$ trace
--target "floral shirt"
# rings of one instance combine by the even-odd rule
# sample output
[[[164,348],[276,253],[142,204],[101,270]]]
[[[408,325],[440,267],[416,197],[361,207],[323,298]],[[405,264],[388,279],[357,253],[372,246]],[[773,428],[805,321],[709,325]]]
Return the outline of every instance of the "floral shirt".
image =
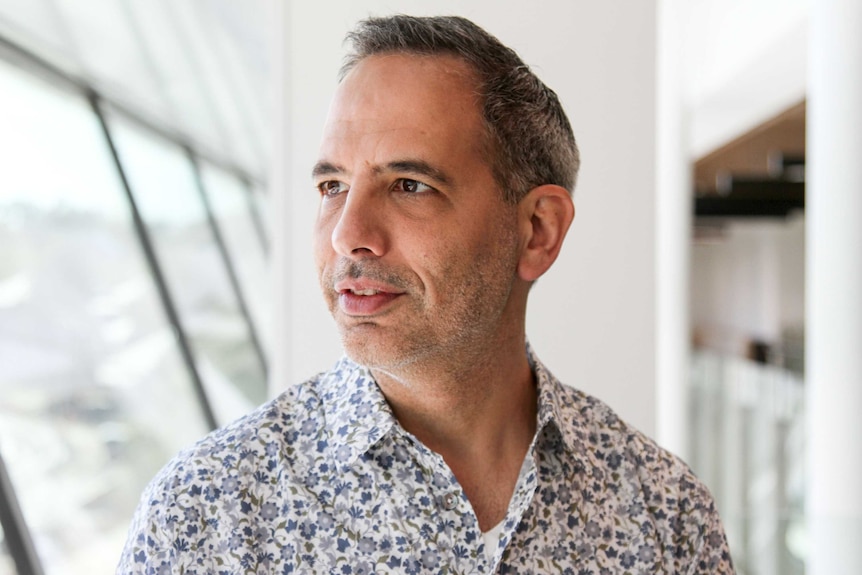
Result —
[[[733,574],[725,536],[711,496],[686,465],[621,420],[602,402],[560,384],[529,351],[539,393],[537,432],[524,463],[495,550],[487,550],[472,507],[445,462],[400,426],[368,370],[344,358],[330,371],[288,391],[251,414],[215,432],[170,462],[143,493],[117,572],[121,574],[246,574],[323,573],[353,574],[474,573],[665,574]]]

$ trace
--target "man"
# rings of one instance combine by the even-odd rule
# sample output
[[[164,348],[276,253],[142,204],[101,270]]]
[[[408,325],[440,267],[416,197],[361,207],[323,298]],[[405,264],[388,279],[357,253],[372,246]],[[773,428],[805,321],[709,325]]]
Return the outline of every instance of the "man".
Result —
[[[168,465],[144,493],[120,566],[119,573],[657,573],[733,573],[726,541],[710,495],[685,465],[623,422],[600,402],[557,382],[526,344],[525,315],[529,287],[554,263],[575,212],[571,197],[579,161],[574,138],[558,99],[508,48],[466,19],[395,17],[366,20],[348,37],[353,44],[331,107],[313,177],[321,196],[314,247],[322,291],[340,331],[347,356],[334,367],[207,438]]]

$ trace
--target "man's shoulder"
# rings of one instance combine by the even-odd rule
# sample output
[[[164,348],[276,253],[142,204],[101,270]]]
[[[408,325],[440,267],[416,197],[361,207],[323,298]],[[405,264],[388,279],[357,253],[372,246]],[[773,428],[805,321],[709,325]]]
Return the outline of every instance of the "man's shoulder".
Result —
[[[623,419],[608,405],[600,399],[567,385],[559,384],[558,388],[560,425],[562,433],[570,445],[587,456],[593,466],[639,484],[648,490],[660,486],[666,487],[675,485],[683,490],[695,489],[711,499],[706,489],[696,477],[690,468],[681,458],[662,447],[652,438]]]
[[[137,573],[149,565],[192,565],[198,558],[211,555],[226,558],[234,537],[240,537],[234,528],[226,529],[225,525],[249,524],[254,516],[275,522],[285,503],[294,494],[305,494],[304,487],[313,468],[325,468],[330,458],[327,445],[326,411],[324,407],[327,390],[337,386],[338,373],[329,371],[287,389],[277,397],[236,421],[214,431],[170,460],[152,480],[142,496],[132,523],[118,573]],[[180,557],[173,554],[175,546],[190,541],[191,548]]]
[[[261,476],[275,472],[301,472],[301,453],[319,448],[326,424],[325,401],[324,396],[333,376],[333,372],[325,372],[286,389],[278,396],[238,419],[211,432],[191,446],[175,455],[153,479],[148,490],[152,496],[157,493],[184,492],[203,496],[201,484],[213,489],[227,478],[235,478],[238,482],[261,481]],[[234,479],[226,480],[227,486],[234,485]]]
[[[580,477],[586,477],[595,501],[601,501],[615,513],[622,513],[620,520],[642,528],[645,524],[652,527],[670,565],[677,565],[681,557],[693,556],[715,565],[730,565],[724,534],[712,495],[683,460],[658,444],[651,438],[618,416],[614,410],[597,398],[557,382],[557,395],[560,432],[581,469]]]
[[[572,451],[578,454],[592,473],[601,474],[620,484],[624,484],[641,493],[646,502],[661,499],[664,504],[669,500],[674,506],[678,502],[704,509],[713,505],[712,497],[707,488],[681,458],[658,444],[655,440],[623,419],[605,402],[580,390],[557,383],[559,420],[560,431]]]

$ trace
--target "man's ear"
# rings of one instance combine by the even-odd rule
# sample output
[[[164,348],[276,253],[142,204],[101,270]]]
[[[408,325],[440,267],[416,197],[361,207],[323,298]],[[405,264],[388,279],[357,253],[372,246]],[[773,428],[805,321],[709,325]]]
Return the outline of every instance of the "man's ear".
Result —
[[[575,214],[575,209],[571,196],[565,188],[555,185],[544,185],[532,189],[519,203],[519,217],[522,234],[522,249],[518,269],[519,277],[526,281],[533,282],[546,272],[557,258],[564,239]]]

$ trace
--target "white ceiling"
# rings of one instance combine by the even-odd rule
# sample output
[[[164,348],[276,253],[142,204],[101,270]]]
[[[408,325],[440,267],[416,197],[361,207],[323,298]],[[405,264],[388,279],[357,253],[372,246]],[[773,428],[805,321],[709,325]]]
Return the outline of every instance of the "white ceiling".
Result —
[[[0,35],[96,88],[100,93],[154,123],[180,133],[197,146],[261,176],[265,173],[268,137],[265,130],[270,104],[266,0],[245,0],[241,3],[224,0],[86,0],[0,0]]]
[[[804,99],[806,86],[808,6],[806,0],[683,0],[679,5],[685,10],[683,43],[685,55],[684,85],[686,110],[689,126],[689,148],[693,159],[701,157]]]

